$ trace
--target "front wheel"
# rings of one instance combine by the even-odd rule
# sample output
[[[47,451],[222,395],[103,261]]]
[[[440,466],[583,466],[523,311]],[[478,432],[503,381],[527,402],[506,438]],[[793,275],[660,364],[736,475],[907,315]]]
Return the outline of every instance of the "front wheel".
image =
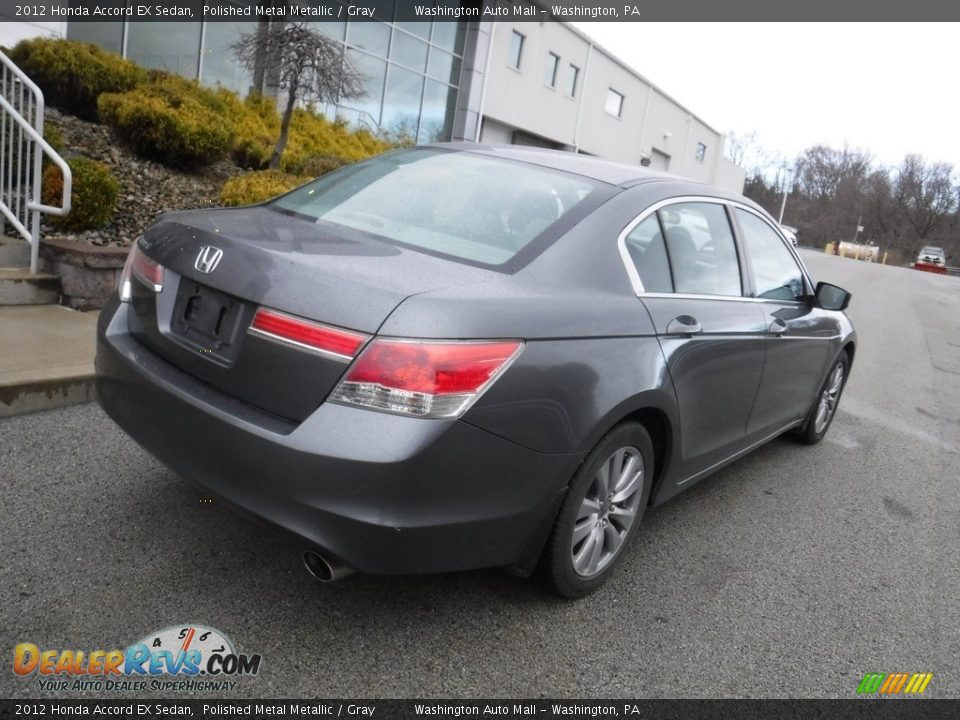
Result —
[[[801,441],[807,444],[816,444],[823,438],[832,423],[847,377],[849,361],[846,351],[842,351],[819,391],[816,399],[807,417],[805,425],[799,434]]]
[[[548,586],[562,596],[573,598],[585,596],[600,586],[614,570],[642,517],[651,491],[654,468],[653,448],[649,435],[639,423],[620,424],[604,436],[583,462],[572,481],[567,495],[559,511],[541,561],[541,571]]]

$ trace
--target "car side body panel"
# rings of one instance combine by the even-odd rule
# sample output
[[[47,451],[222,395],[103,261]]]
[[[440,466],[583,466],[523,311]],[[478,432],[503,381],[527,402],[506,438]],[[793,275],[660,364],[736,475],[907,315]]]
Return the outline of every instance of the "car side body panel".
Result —
[[[682,438],[675,444],[678,454],[673,470],[678,479],[691,475],[722,457],[740,450],[746,436],[747,426],[759,387],[765,362],[766,334],[761,311],[753,301],[673,297],[642,297],[642,302],[650,312],[658,332],[659,340],[676,393]],[[669,326],[675,317],[696,317],[702,329],[693,336],[671,331]]]
[[[620,412],[608,425],[613,424],[632,412],[647,407],[656,408],[676,421],[676,400],[660,347],[654,336],[593,339],[589,338],[530,342],[511,367],[465,415],[465,421],[540,452],[587,452],[608,427],[605,421]]]

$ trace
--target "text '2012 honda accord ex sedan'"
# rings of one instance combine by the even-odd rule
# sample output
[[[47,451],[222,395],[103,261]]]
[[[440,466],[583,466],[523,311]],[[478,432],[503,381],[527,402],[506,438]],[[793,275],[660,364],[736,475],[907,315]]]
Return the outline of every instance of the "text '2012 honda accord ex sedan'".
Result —
[[[116,296],[100,315],[97,372],[99,402],[126,432],[171,468],[216,495],[302,537],[308,569],[327,580],[353,570],[389,574],[426,573],[499,566],[524,575],[537,570],[555,591],[573,597],[589,593],[608,577],[627,547],[647,506],[656,505],[786,430],[813,444],[827,432],[854,359],[855,333],[844,312],[850,295],[833,285],[815,285],[772,218],[745,198],[681,179],[572,154],[527,148],[453,144],[404,149],[340,169],[265,204],[243,208],[167,213],[133,246]]]

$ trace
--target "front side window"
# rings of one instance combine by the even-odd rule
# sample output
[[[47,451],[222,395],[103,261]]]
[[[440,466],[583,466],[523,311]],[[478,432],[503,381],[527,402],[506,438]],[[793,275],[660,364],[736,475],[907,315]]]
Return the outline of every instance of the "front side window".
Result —
[[[714,203],[699,203],[693,202],[670,205],[658,211],[665,239],[676,292],[681,293],[728,296],[742,296],[742,290],[739,266],[734,237],[723,205]]]
[[[512,34],[509,61],[510,66],[519,70],[521,65],[523,50],[525,39],[524,35],[514,30]]]
[[[608,91],[605,108],[606,112],[617,117],[621,117],[622,110],[623,106],[624,96],[611,88]]]
[[[753,213],[737,209],[737,216],[743,231],[743,237],[748,262],[754,280],[756,297],[783,300],[797,300],[804,296],[804,285],[802,272],[786,245],[773,228]]]
[[[269,207],[312,221],[346,237],[373,235],[382,241],[491,267],[504,264],[602,185],[593,180],[545,168],[467,153],[420,148],[385,154],[329,174],[273,201]]]
[[[557,74],[560,58],[554,52],[549,52],[545,69],[544,83],[551,88],[556,86]]]
[[[636,226],[625,238],[626,248],[641,280],[644,292],[657,292],[668,293],[673,291],[673,286],[664,238],[657,215],[653,214]]]

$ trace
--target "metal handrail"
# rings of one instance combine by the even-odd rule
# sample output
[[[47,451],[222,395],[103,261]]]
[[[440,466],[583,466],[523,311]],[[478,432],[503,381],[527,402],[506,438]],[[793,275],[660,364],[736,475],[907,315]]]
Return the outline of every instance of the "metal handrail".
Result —
[[[30,245],[31,251],[30,269],[33,274],[38,270],[40,222],[41,213],[63,216],[70,212],[72,192],[72,173],[70,167],[49,143],[43,138],[44,100],[42,90],[11,60],[0,51],[0,161],[0,212]],[[44,155],[59,168],[63,176],[61,203],[59,207],[43,204],[42,199],[42,168]]]

